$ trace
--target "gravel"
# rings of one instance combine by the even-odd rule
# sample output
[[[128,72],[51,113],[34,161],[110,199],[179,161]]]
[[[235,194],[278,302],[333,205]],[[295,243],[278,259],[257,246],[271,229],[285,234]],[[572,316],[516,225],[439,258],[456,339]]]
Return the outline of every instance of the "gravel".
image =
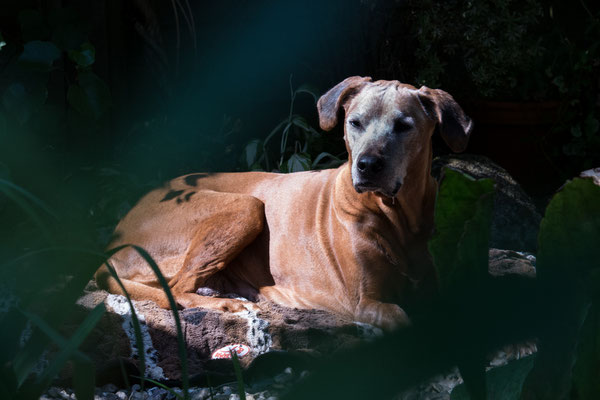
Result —
[[[119,388],[111,383],[95,389],[94,400],[174,400],[178,398],[175,394],[182,395],[182,388],[174,387],[169,390],[158,387],[148,387],[142,392],[140,384],[135,384],[129,389]],[[262,380],[250,385],[245,386],[246,400],[278,400],[283,393],[299,380],[303,379],[310,374],[307,370],[298,373],[291,368],[286,368],[285,370],[269,379]],[[396,396],[394,400],[449,400],[452,389],[463,382],[457,367],[444,374],[434,377],[428,382]],[[536,349],[535,343],[524,343],[516,345],[506,346],[488,359],[488,369],[503,365],[512,360],[518,359],[534,353]],[[212,389],[213,400],[239,400],[236,382],[231,382]],[[39,399],[44,400],[76,400],[73,390],[67,388],[52,387]],[[211,389],[206,387],[194,387],[189,390],[191,400],[207,400],[211,398]]]

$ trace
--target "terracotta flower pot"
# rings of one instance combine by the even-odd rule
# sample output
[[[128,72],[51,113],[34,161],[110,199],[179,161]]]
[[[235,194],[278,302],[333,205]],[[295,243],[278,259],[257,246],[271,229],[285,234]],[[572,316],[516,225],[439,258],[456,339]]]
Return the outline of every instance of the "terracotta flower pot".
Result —
[[[558,122],[560,103],[555,101],[537,102],[501,102],[485,101],[470,105],[468,112],[474,121],[475,125],[468,151],[487,156],[504,168],[532,194],[543,194],[556,189],[560,183],[557,172],[544,150],[549,145],[558,145],[559,137],[553,131],[554,124]]]

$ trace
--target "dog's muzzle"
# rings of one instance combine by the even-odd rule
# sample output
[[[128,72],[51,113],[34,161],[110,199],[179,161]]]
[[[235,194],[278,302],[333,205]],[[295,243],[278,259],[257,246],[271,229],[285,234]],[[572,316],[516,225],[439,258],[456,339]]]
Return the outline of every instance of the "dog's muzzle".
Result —
[[[357,162],[357,168],[360,174],[361,178],[367,181],[376,177],[383,170],[385,166],[385,162],[383,158],[369,155],[366,155],[359,158]]]

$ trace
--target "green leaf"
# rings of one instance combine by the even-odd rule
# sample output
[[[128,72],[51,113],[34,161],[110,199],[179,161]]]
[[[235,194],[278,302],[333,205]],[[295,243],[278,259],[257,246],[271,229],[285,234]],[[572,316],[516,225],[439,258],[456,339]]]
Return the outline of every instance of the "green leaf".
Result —
[[[435,208],[435,232],[428,244],[437,271],[440,288],[442,292],[456,290],[459,286],[479,281],[482,277],[487,275],[488,265],[488,247],[493,205],[494,182],[490,179],[475,180],[468,176],[449,168],[444,168],[442,181],[437,196]]]
[[[246,400],[245,391],[245,387],[243,379],[242,372],[238,357],[236,351],[230,349],[230,353],[235,373],[237,386],[237,390],[240,400]]]
[[[105,310],[104,304],[100,304],[90,312],[69,340],[65,338],[40,317],[27,311],[21,310],[21,313],[29,319],[45,336],[53,341],[60,347],[60,351],[54,358],[50,364],[37,378],[35,384],[27,389],[32,391],[31,397],[39,397],[42,393],[50,384],[54,378],[63,367],[67,360],[71,358],[77,362],[91,362],[88,357],[77,350],[78,348],[94,327],[102,316]],[[34,363],[30,362],[38,359],[41,354],[48,347],[44,344],[48,341],[40,341],[41,337],[34,332],[33,336],[28,342],[25,348],[21,353],[28,353],[24,356],[20,355],[15,360],[15,369],[19,384],[20,386],[28,376]],[[31,355],[38,357],[32,359]]]
[[[118,284],[125,296],[131,311],[132,323],[134,330],[134,334],[136,341],[138,355],[139,369],[145,377],[146,369],[145,348],[142,336],[140,323],[130,296],[123,284],[120,278],[108,260],[103,264],[105,265]],[[145,383],[145,379],[142,379],[141,386],[143,390]],[[127,378],[127,374],[123,370],[123,374],[125,381]],[[119,251],[118,247],[115,251]],[[120,368],[123,368],[122,364]]]
[[[91,66],[95,61],[95,49],[93,45],[88,42],[84,42],[78,50],[69,50],[68,53],[69,59],[76,63],[78,67],[85,68]]]
[[[42,375],[38,377],[37,382],[42,387],[47,387],[62,368],[68,359],[76,354],[78,359],[86,359],[87,357],[76,351],[99,321],[105,311],[104,303],[101,303],[92,310],[78,328],[71,338],[67,341],[47,323],[36,315],[25,311],[22,312],[28,319],[56,343],[61,347],[60,351],[52,361],[46,370],[44,370]]]
[[[107,111],[111,104],[111,99],[110,92],[107,85],[97,76],[91,72],[80,72],[78,75],[78,84],[71,85],[68,90],[67,97],[70,106],[86,117],[97,120]]]
[[[546,274],[567,274],[572,277],[575,272],[580,277],[586,279],[590,271],[595,268],[599,268],[600,252],[600,187],[590,178],[576,178],[571,181],[567,182],[561,190],[555,194],[548,206],[544,217],[541,222],[538,238],[538,275],[541,279]]]
[[[61,52],[52,42],[46,42],[37,40],[25,43],[23,53],[19,56],[18,60],[20,64],[33,70],[48,71],[52,68],[53,63],[60,58]]]
[[[321,136],[319,135],[321,134],[308,124],[308,122],[304,117],[296,115],[295,114],[292,120],[292,124],[297,126],[303,130],[309,133],[311,133],[315,136]]]
[[[295,153],[288,159],[287,164],[287,172],[295,172],[306,171],[310,169],[311,164],[309,155],[305,153]]]
[[[582,135],[581,125],[576,125],[572,127],[571,126],[570,132],[573,137],[581,137]]]
[[[43,217],[38,212],[39,209],[43,210],[48,215],[57,220],[57,216],[39,199],[21,187],[7,180],[5,180],[0,177],[0,192],[10,199],[26,213],[38,227],[41,230],[45,237],[50,238],[50,233]]]
[[[600,304],[593,304],[589,310],[580,334],[577,350],[576,362],[573,369],[573,398],[584,399],[596,399],[600,398],[600,381],[598,377],[600,373]]]
[[[260,147],[260,143],[261,143],[259,139],[254,139],[246,145],[244,153],[245,155],[245,161],[248,168],[250,168],[256,163],[259,149]]]
[[[311,169],[331,167],[337,165],[341,165],[344,161],[337,157],[329,153],[325,152],[320,152],[322,153],[318,154],[314,161],[312,162]],[[332,160],[327,163],[321,164],[319,163],[326,158],[330,158],[328,159]]]
[[[306,93],[312,96],[316,104],[320,96],[317,88],[311,85],[305,84],[303,84],[295,90],[294,95],[298,93]]]

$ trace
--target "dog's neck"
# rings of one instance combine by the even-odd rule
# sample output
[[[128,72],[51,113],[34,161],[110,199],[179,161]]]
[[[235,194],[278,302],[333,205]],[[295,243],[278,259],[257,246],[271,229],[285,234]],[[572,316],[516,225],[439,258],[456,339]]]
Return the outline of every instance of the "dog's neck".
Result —
[[[344,211],[354,214],[366,210],[379,215],[385,215],[400,230],[402,225],[406,227],[408,231],[416,235],[429,235],[433,228],[433,215],[437,186],[435,179],[431,175],[431,154],[421,166],[416,166],[407,173],[407,178],[395,197],[388,197],[378,193],[370,192],[358,193],[352,183],[350,162],[340,167],[337,179],[335,196],[342,200],[341,204],[345,204],[349,207]]]

